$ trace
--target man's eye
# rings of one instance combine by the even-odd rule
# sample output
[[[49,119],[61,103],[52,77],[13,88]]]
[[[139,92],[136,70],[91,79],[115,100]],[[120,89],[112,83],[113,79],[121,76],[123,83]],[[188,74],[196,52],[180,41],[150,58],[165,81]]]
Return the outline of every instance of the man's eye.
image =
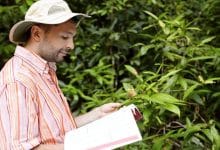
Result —
[[[66,40],[70,37],[67,36],[62,36],[62,39]]]

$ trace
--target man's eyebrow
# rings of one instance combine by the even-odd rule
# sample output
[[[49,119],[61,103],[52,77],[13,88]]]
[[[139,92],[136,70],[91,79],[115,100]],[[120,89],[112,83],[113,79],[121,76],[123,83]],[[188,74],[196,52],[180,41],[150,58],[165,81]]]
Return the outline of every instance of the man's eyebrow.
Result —
[[[74,37],[75,35],[76,37],[76,32],[75,32],[66,31],[62,33],[68,34]]]

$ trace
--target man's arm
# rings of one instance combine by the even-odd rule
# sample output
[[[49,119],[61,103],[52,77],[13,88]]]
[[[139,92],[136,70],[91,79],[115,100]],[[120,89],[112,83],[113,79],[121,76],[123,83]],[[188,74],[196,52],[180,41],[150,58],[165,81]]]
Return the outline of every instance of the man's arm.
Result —
[[[31,149],[35,146],[40,144],[40,140],[38,127],[38,121],[37,117],[38,111],[36,101],[32,99],[33,95],[33,93],[25,87],[22,83],[18,82],[11,82],[9,83],[4,85],[1,90],[0,93],[0,134],[1,136],[0,149]],[[20,94],[23,93],[25,94]]]
[[[83,115],[76,117],[75,119],[78,127],[82,126],[97,119],[102,117],[108,114],[113,112],[118,109],[121,105],[122,104],[116,103],[108,103],[96,108],[89,112]],[[58,144],[52,145],[46,144],[44,145],[42,144],[33,149],[36,150],[64,150],[64,144]]]
[[[76,123],[78,127],[80,127],[88,123],[98,119],[104,116],[117,110],[121,105],[120,103],[108,103],[103,105],[99,107],[98,107],[87,113],[79,116],[75,118]]]

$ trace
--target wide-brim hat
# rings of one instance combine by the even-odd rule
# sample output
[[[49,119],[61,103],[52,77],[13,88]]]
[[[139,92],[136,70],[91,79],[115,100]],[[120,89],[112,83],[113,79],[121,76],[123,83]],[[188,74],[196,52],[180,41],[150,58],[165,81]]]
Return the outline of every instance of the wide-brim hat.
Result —
[[[26,37],[25,35],[32,25],[37,24],[35,23],[48,24],[52,24],[50,25],[63,23],[77,16],[82,17],[91,17],[87,15],[82,13],[76,13],[72,12],[67,3],[63,0],[39,0],[31,5],[31,6],[26,13],[24,21],[20,21],[13,26],[10,31],[9,36],[9,40],[14,43],[17,44],[21,44],[25,42],[26,41]]]

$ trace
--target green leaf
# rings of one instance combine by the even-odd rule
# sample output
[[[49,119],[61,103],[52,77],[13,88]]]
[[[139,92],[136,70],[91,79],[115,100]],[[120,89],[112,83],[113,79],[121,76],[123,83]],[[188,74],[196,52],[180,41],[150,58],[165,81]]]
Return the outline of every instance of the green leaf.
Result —
[[[158,23],[163,30],[165,28],[165,24],[162,20],[158,20]]]
[[[191,94],[193,95],[191,96],[193,100],[197,103],[201,105],[204,105],[204,103],[202,99],[198,94],[194,93],[195,94]]]
[[[196,132],[203,130],[201,129],[202,127],[202,125],[192,125],[194,126],[187,127],[186,131],[184,133],[184,138],[188,138],[186,137],[193,133]]]
[[[198,56],[200,57],[195,57],[191,59],[187,60],[190,62],[193,61],[204,60],[211,59],[215,59],[217,57],[215,56]]]
[[[188,30],[194,30],[201,31],[201,29],[197,27],[187,27]]]
[[[189,118],[187,116],[186,118],[186,125],[187,127],[191,127],[192,125],[192,124]]]
[[[134,89],[132,85],[128,83],[123,83],[123,86],[126,92],[127,92],[132,89]]]
[[[172,104],[166,103],[168,104],[162,105],[163,108],[172,112],[176,114],[180,117],[180,111],[179,107],[173,104]]]
[[[205,84],[212,84],[216,82],[214,81],[219,81],[220,79],[220,77],[215,77],[217,78],[210,78],[204,81]]]
[[[194,90],[195,89],[200,85],[197,83],[193,85],[188,89],[184,92],[183,100],[185,100]]]
[[[137,43],[133,45],[132,44],[131,48],[134,47],[144,46],[146,44],[142,43]]]
[[[216,145],[216,149],[219,149],[220,147],[220,135],[218,131],[215,127],[214,125],[212,126],[211,127],[211,135],[212,135],[215,142],[214,142]]]
[[[103,85],[103,77],[97,75],[96,78],[100,85]]]
[[[158,17],[152,13],[148,11],[143,11],[155,19],[158,20]]]
[[[120,34],[118,33],[112,33],[109,38],[110,39],[114,41],[118,41],[120,38]]]
[[[164,93],[155,93],[157,94],[153,94],[150,98],[152,101],[157,102],[161,104],[165,104],[164,105],[168,103],[173,104],[183,104],[183,102],[168,94]]]
[[[22,0],[15,0],[16,4],[17,4]]]
[[[136,76],[139,74],[137,72],[136,69],[129,65],[125,65],[125,68],[131,73]]]
[[[33,2],[33,0],[26,0],[26,3],[29,5],[27,6],[31,6]]]
[[[163,91],[165,91],[173,86],[175,86],[178,76],[179,75],[175,75],[173,76],[167,80],[166,84],[164,84],[163,89]]]
[[[203,129],[202,131],[208,138],[211,142],[214,142],[214,139],[212,134],[209,129]]]
[[[161,150],[164,143],[164,140],[162,139],[156,139],[155,141],[154,139],[154,143],[152,149],[153,150]]]
[[[149,45],[145,45],[141,47],[139,56],[141,56],[146,55],[146,54],[148,51],[150,49],[156,46],[151,44]]]
[[[176,70],[173,70],[168,73],[167,74],[162,76],[158,81],[164,82],[164,81],[168,79],[168,77],[169,77],[179,72],[180,71],[182,70],[180,69]]]
[[[207,38],[201,41],[201,43],[197,46],[201,46],[212,41],[212,40],[216,38],[216,36],[212,36],[212,37]]]
[[[183,77],[179,76],[178,79],[178,81],[181,86],[184,90],[186,90],[188,86],[187,82]]]
[[[144,123],[146,124],[147,123],[150,121],[150,117],[152,113],[152,111],[148,109],[145,109],[143,112]]]
[[[143,29],[143,30],[147,30],[154,27],[156,25],[147,25],[149,26],[145,26]]]
[[[27,6],[23,4],[24,5],[22,5],[19,7],[22,13],[25,14],[27,9]]]

